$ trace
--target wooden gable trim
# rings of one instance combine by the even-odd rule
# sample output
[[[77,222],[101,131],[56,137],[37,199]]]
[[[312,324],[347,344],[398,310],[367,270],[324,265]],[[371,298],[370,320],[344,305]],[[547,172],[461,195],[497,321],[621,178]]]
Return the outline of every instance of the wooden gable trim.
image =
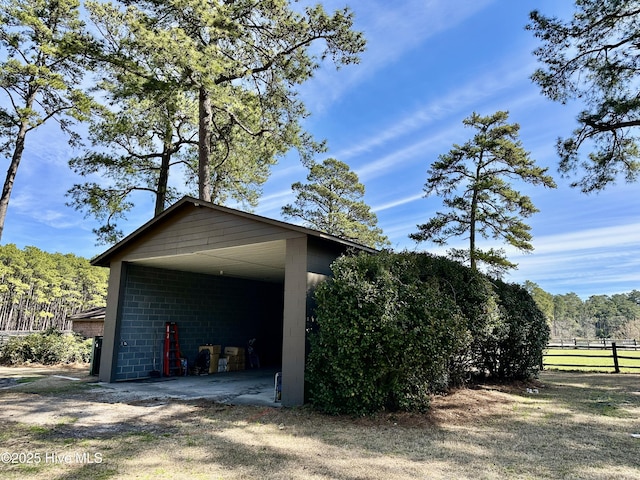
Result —
[[[198,251],[261,242],[293,238],[303,235],[310,235],[329,242],[372,252],[376,250],[364,246],[310,229],[202,201],[191,197],[185,197],[129,235],[124,239],[91,261],[92,265],[108,267],[114,258],[130,260],[152,256],[176,255]],[[211,215],[212,211],[220,214],[217,218]],[[187,216],[181,213],[188,210],[192,211]]]

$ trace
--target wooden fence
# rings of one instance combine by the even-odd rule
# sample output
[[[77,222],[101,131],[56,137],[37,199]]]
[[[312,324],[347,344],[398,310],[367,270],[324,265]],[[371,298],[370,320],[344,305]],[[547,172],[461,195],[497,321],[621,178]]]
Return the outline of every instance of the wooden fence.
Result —
[[[611,339],[607,338],[601,339],[589,339],[575,338],[567,339],[557,338],[555,339],[551,339],[548,344],[548,348],[596,348],[611,347],[611,344],[615,342],[618,348],[627,348],[640,349],[640,340],[634,339]]]
[[[543,355],[542,363],[542,367],[565,367],[598,368],[613,369],[615,373],[620,373],[620,368],[631,369],[640,369],[640,363],[632,365],[627,362],[628,360],[639,362],[640,356],[635,356],[625,355],[625,351],[637,351],[640,347],[639,342],[635,340],[611,340],[607,339],[597,340],[580,340],[574,339],[570,341],[552,341],[548,344],[548,348]],[[604,360],[599,363],[606,363],[606,365],[589,363],[553,363],[547,360],[552,357],[599,359],[608,359],[611,361],[605,362]],[[588,351],[591,350],[605,353],[589,353],[587,354],[579,352],[574,353],[570,350]],[[562,353],[549,353],[549,350],[559,350],[568,350]]]

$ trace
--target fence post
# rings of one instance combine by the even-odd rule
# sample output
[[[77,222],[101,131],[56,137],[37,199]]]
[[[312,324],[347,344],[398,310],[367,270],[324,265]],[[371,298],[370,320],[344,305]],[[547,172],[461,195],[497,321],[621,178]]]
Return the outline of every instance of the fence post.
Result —
[[[614,342],[612,342],[612,350],[613,354],[614,364],[615,373],[620,373],[619,365],[618,360],[616,343]]]

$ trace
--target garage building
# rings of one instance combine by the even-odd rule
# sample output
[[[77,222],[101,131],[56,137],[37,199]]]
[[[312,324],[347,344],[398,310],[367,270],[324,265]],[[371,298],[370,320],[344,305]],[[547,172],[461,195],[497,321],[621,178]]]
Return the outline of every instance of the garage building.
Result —
[[[311,295],[315,286],[329,276],[331,263],[350,249],[375,252],[370,248],[310,229],[205,202],[189,197],[185,197],[92,261],[93,265],[110,268],[109,284],[100,367],[100,380],[107,382],[145,378],[153,371],[162,371],[163,345],[166,322],[177,322],[179,343],[182,355],[193,361],[201,344],[245,347],[249,339],[256,338],[262,366],[282,367],[282,404],[290,406],[304,404],[304,374],[307,319],[313,314]]]

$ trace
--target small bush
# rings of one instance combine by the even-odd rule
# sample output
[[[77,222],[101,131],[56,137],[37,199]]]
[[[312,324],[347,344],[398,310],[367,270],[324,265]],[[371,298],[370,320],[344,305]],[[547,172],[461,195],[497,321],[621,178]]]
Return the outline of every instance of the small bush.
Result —
[[[0,349],[0,363],[7,365],[16,365],[28,363],[38,363],[46,365],[63,363],[86,362],[90,360],[92,345],[92,339],[85,340],[75,334],[65,334],[54,328],[45,331],[23,336],[11,337]]]
[[[507,284],[496,280],[495,284],[500,300],[500,307],[503,313],[504,322],[501,327],[494,356],[496,362],[492,375],[502,380],[526,379],[536,374],[540,368],[543,352],[548,343],[550,331],[544,315],[528,292],[521,286],[514,284]]]

